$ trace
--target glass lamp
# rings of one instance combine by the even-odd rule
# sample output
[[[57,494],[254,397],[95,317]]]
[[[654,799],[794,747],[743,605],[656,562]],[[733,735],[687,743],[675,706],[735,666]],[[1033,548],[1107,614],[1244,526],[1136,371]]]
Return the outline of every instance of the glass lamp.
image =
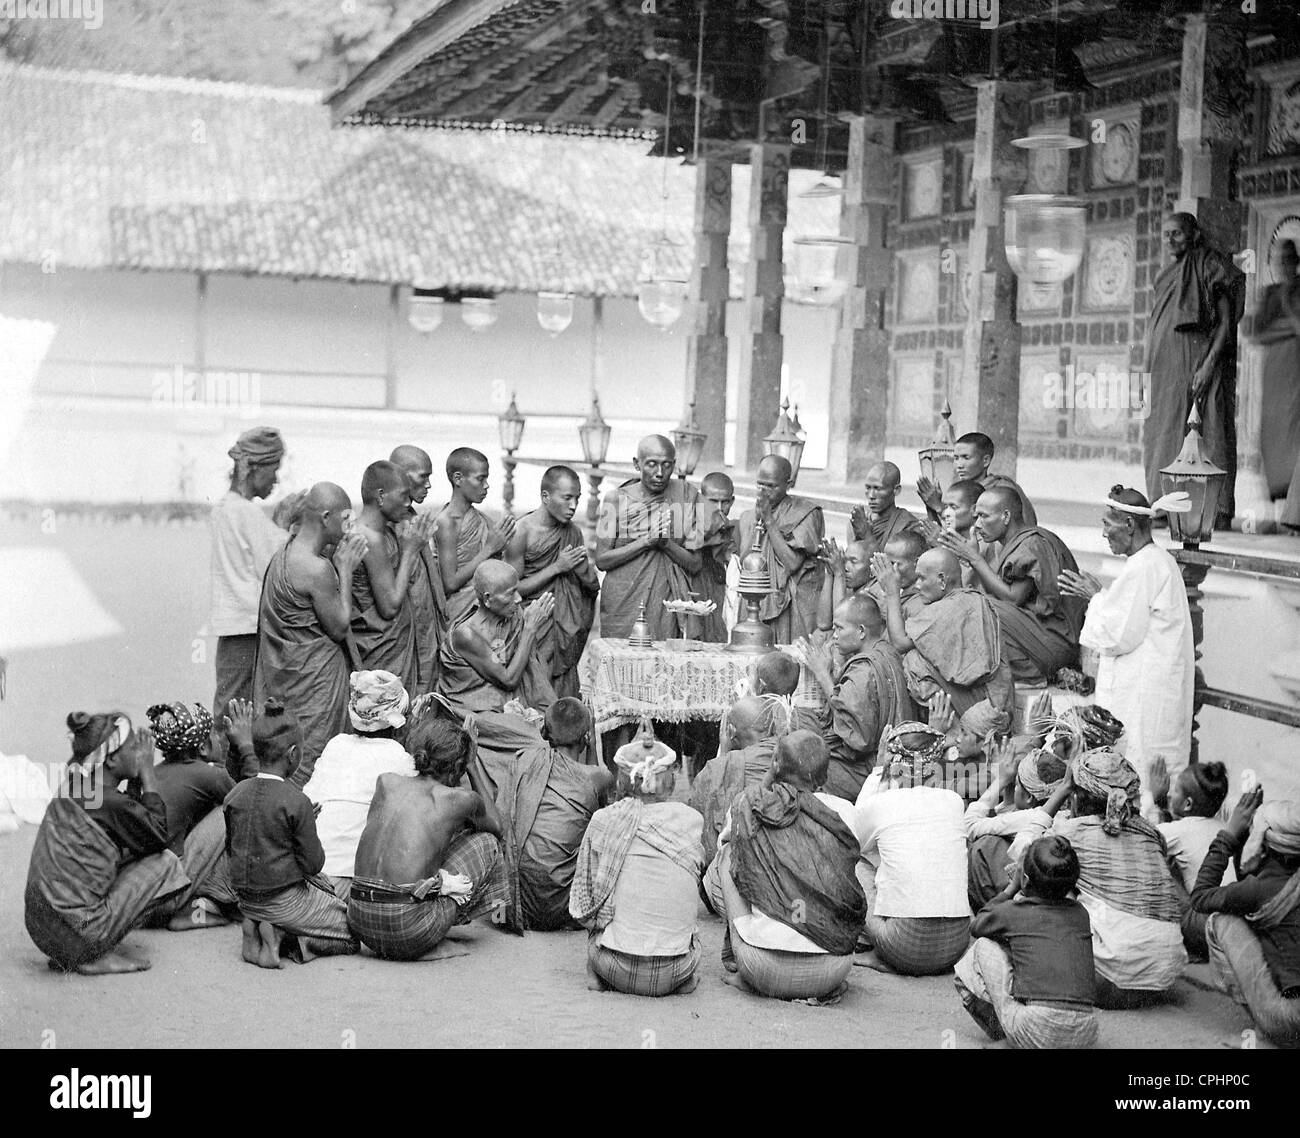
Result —
[[[800,236],[794,239],[795,279],[805,298],[813,303],[830,304],[839,299],[847,289],[847,282],[837,275],[837,264],[839,251],[855,246],[851,238],[828,234]]]
[[[418,333],[426,335],[436,330],[442,323],[445,303],[444,298],[417,286],[413,288],[409,302],[408,321],[411,327]]]
[[[460,302],[462,320],[472,331],[479,332],[497,323],[499,314],[496,299],[491,297],[463,297]]]
[[[507,411],[498,416],[499,433],[502,449],[508,454],[512,454],[521,445],[526,419],[520,413],[516,404],[516,396],[513,392]]]
[[[592,411],[588,417],[579,427],[580,440],[585,461],[592,466],[599,466],[606,458],[610,442],[611,428],[601,415],[598,397],[593,395]]]
[[[699,430],[694,417],[695,400],[691,400],[682,423],[671,432],[677,456],[678,472],[684,480],[694,473],[700,459],[707,436],[705,432]]]
[[[765,447],[765,454],[781,456],[789,461],[792,470],[791,487],[795,485],[799,472],[805,441],[794,428],[789,415],[789,398],[783,400],[777,422],[772,432],[764,439]]]
[[[646,249],[643,255],[637,290],[639,311],[645,320],[664,331],[680,318],[685,304],[689,275],[683,265],[684,254],[681,247],[664,236]]]
[[[936,485],[941,495],[953,482],[955,475],[955,434],[950,421],[952,412],[949,402],[945,400],[936,434],[930,445],[917,451],[921,476],[928,479]]]
[[[1006,201],[1005,226],[1005,251],[1010,266],[1021,280],[1035,286],[1050,286],[1067,280],[1076,272],[1083,257],[1086,205],[1081,199],[1048,194],[1012,195]]]
[[[1212,537],[1220,494],[1228,473],[1214,464],[1204,452],[1200,430],[1201,422],[1198,408],[1194,405],[1188,420],[1189,429],[1185,437],[1181,451],[1175,460],[1160,470],[1163,492],[1186,491],[1191,501],[1191,509],[1185,513],[1170,512],[1168,516],[1171,536],[1186,545],[1196,546]]]
[[[550,291],[538,292],[537,307],[537,319],[542,328],[555,337],[572,323],[574,315],[574,297],[570,293]]]

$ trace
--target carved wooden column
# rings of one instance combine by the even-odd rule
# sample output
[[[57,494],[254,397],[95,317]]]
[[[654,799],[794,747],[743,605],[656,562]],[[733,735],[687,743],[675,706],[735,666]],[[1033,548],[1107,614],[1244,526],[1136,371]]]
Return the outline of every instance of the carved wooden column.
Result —
[[[697,427],[708,433],[700,461],[717,466],[723,462],[725,436],[728,345],[726,330],[726,314],[729,291],[728,242],[731,224],[731,161],[724,159],[702,159],[696,170],[695,207],[695,257],[690,292],[693,325],[687,344],[686,402],[694,400]]]
[[[779,409],[783,347],[781,316],[784,294],[783,239],[786,220],[790,147],[782,144],[762,143],[750,145],[750,256],[746,271],[745,305],[746,323],[741,345],[735,454],[735,466],[740,469],[754,469],[763,455],[763,438],[772,431]]]
[[[855,246],[840,254],[839,274],[849,284],[840,305],[829,391],[828,475],[840,484],[862,480],[868,468],[884,457],[890,380],[890,336],[885,327],[885,302],[892,269],[892,257],[886,245],[886,225],[891,204],[896,128],[896,119],[871,116],[851,117],[849,151],[845,174],[840,233],[854,240]]]
[[[1012,139],[1028,134],[1030,84],[989,80],[979,83],[973,161],[975,216],[970,234],[968,259],[971,275],[971,302],[965,337],[961,389],[950,394],[955,420],[964,431],[977,430],[990,436],[996,448],[994,469],[1014,477],[1017,457],[1022,329],[1016,313],[1018,281],[1005,256],[1004,199],[1022,191],[1027,175],[1026,152],[1011,145]]]

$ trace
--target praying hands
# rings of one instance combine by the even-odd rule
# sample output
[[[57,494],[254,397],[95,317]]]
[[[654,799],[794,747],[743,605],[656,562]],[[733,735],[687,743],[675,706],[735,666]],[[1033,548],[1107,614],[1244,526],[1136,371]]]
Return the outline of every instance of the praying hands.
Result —
[[[875,576],[887,596],[901,596],[901,585],[899,575],[892,562],[885,554],[877,552],[872,554],[871,561]]]

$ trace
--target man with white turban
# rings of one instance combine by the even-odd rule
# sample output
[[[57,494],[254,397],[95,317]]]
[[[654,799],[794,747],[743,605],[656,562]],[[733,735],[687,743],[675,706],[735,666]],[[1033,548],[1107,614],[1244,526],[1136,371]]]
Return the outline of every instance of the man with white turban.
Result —
[[[351,672],[348,716],[355,734],[340,734],[328,741],[303,791],[318,808],[317,830],[325,855],[323,873],[335,879],[338,895],[345,898],[354,873],[355,857],[379,775],[389,773],[414,776],[414,761],[397,738],[398,731],[405,726],[410,699],[400,680],[392,673],[379,670]]]

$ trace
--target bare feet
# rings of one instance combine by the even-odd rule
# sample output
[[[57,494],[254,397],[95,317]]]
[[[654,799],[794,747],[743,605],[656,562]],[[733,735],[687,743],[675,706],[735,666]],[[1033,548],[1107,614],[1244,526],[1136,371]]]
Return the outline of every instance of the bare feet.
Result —
[[[260,964],[261,940],[259,935],[257,922],[249,918],[245,918],[242,923],[242,956],[245,962],[256,965]]]
[[[221,927],[233,923],[222,914],[216,906],[205,898],[197,898],[187,910],[174,916],[167,924],[168,931],[188,931],[196,929]]]
[[[261,967],[269,969],[279,969],[283,967],[280,951],[281,943],[284,935],[280,929],[267,921],[259,921],[257,925],[260,947],[256,963]]]
[[[120,974],[145,971],[152,967],[147,957],[123,950],[119,947],[97,959],[78,966],[76,972],[85,975]]]

